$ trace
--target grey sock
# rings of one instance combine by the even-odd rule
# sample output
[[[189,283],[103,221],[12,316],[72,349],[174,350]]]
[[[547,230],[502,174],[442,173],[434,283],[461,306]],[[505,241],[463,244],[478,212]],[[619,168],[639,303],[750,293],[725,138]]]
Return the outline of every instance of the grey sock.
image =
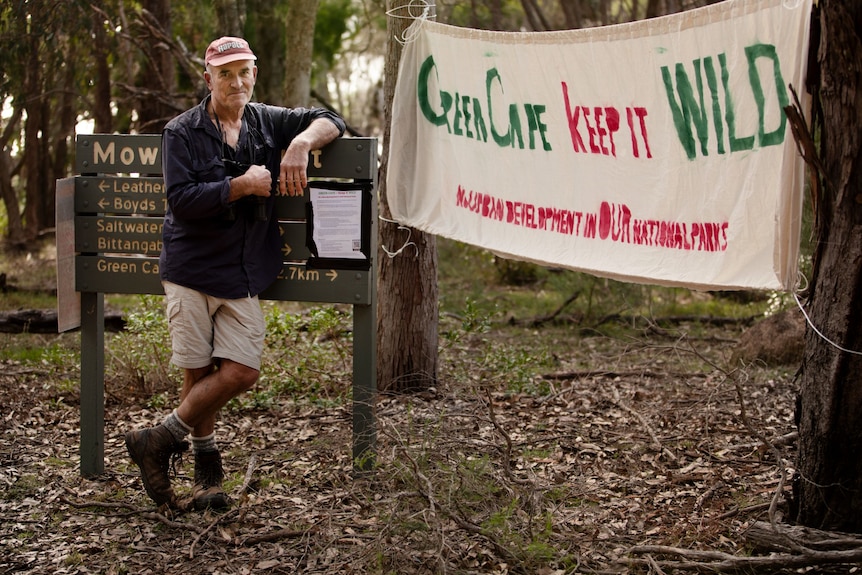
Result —
[[[182,421],[177,414],[175,409],[171,414],[167,416],[163,422],[163,424],[170,432],[176,440],[178,442],[183,441],[188,434],[192,431],[192,428]]]
[[[210,452],[218,450],[214,437],[216,436],[212,433],[207,436],[201,437],[196,437],[194,436],[190,437],[194,452],[196,453],[209,451]]]

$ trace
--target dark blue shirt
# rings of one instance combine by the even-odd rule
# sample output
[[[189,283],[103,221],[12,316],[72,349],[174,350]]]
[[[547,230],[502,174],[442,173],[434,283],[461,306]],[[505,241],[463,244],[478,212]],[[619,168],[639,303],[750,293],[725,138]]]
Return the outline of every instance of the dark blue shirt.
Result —
[[[217,297],[234,299],[257,295],[272,283],[282,269],[282,243],[273,209],[275,193],[264,200],[265,222],[258,219],[258,197],[248,197],[229,203],[231,177],[223,157],[245,164],[264,165],[273,175],[274,192],[282,153],[293,139],[315,119],[326,118],[333,122],[343,135],[345,124],[338,116],[324,109],[286,108],[254,103],[247,103],[236,150],[228,148],[207,112],[208,95],[200,104],[171,120],[162,131],[162,157],[167,206],[163,229],[163,245],[159,265],[161,278]]]

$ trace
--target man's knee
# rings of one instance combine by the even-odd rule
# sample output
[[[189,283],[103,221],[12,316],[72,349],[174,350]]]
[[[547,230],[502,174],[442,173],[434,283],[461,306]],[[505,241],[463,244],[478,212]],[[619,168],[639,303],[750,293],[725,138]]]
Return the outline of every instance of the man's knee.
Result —
[[[247,391],[251,389],[259,378],[259,371],[242,365],[242,369],[237,378],[238,384],[242,389],[242,391]]]
[[[259,378],[259,370],[231,361],[223,361],[220,369],[225,371],[225,376],[234,383],[237,393],[239,393],[250,390]]]

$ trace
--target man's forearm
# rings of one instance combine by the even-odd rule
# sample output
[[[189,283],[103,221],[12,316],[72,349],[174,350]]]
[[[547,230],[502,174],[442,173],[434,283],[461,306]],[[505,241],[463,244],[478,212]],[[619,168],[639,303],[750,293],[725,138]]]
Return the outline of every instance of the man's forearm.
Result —
[[[307,151],[321,148],[341,135],[341,129],[331,121],[325,118],[318,118],[311,123],[306,129],[297,136],[291,144],[291,147],[295,143],[307,146]]]

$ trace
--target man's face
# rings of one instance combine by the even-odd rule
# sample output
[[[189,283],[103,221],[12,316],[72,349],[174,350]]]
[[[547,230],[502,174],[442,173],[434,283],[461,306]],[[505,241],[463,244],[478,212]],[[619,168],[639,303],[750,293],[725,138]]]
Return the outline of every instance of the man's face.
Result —
[[[256,80],[257,70],[253,60],[238,60],[221,66],[208,68],[205,74],[205,78],[215,104],[219,106],[235,110],[241,109],[250,101]]]

